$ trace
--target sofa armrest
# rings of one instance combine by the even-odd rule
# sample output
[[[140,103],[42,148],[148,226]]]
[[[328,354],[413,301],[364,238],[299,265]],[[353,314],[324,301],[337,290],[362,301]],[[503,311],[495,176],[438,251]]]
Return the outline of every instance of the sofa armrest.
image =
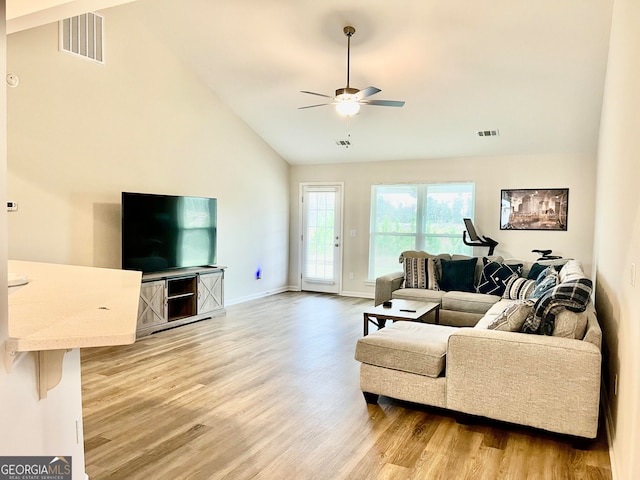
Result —
[[[601,351],[594,345],[580,340],[500,331],[462,328],[449,337],[446,359],[447,397],[447,408],[470,414],[534,427],[554,432],[594,439],[597,435],[600,388]]]
[[[375,298],[374,305],[382,304],[384,301],[391,300],[392,296],[392,292],[400,288],[404,280],[404,272],[394,272],[396,273],[389,274],[376,278],[375,291]]]

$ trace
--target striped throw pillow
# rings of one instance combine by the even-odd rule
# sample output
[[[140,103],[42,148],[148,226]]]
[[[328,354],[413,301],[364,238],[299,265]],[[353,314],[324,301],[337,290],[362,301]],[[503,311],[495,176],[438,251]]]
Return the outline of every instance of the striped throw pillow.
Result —
[[[439,288],[435,272],[435,262],[433,258],[424,258],[410,257],[404,259],[403,264],[405,280],[404,283],[404,288],[418,288],[435,290],[439,290]]]
[[[514,274],[508,279],[504,293],[502,298],[516,300],[523,300],[529,298],[535,288],[535,280],[520,277]]]

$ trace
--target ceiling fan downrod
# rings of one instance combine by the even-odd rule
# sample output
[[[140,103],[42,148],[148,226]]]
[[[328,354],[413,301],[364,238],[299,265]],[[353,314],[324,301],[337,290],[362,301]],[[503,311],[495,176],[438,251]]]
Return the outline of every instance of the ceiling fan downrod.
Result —
[[[344,34],[348,37],[347,54],[347,78],[346,87],[336,89],[335,98],[341,101],[353,101],[353,96],[357,94],[360,91],[358,89],[350,87],[350,41],[351,37],[356,31],[354,27],[350,26],[345,26],[343,30]]]
[[[350,41],[351,37],[355,32],[355,28],[351,26],[345,26],[343,31],[348,40],[347,51],[347,77],[346,88],[349,89],[350,87]]]

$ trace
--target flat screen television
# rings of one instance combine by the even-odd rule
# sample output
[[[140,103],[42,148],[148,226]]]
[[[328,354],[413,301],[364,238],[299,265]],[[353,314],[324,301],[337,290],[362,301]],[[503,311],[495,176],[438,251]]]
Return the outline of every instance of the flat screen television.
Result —
[[[217,260],[217,200],[213,198],[122,192],[122,269],[136,270],[148,273],[182,268],[215,265]]]

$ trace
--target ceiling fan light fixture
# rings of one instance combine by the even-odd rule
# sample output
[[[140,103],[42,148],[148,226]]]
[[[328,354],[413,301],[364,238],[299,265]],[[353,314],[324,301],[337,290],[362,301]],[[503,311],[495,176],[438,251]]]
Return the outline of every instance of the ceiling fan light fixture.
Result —
[[[358,99],[355,94],[347,93],[343,93],[336,96],[336,109],[339,114],[343,116],[352,116],[358,114],[360,110],[360,104]]]
[[[381,90],[372,86],[360,90],[356,88],[350,87],[350,41],[351,37],[355,32],[355,28],[351,26],[347,26],[342,30],[347,38],[347,64],[346,87],[336,89],[334,97],[320,93],[302,90],[301,92],[334,100],[331,102],[300,107],[298,109],[307,109],[331,104],[336,105],[336,110],[340,115],[348,117],[358,114],[362,104],[392,107],[402,107],[405,101],[371,100],[367,98],[380,92]]]

